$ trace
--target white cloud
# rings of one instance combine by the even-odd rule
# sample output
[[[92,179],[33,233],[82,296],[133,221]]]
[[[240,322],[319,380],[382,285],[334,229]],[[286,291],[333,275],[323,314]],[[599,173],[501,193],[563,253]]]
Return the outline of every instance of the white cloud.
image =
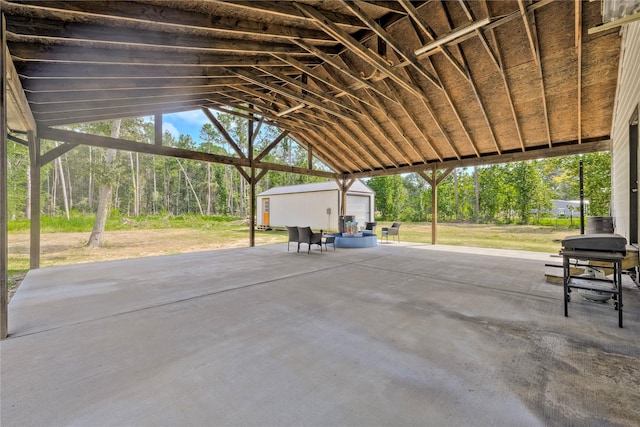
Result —
[[[180,133],[176,127],[171,123],[164,121],[163,122],[163,133],[168,131],[174,138],[178,138],[180,134]]]
[[[171,114],[171,116],[178,118],[188,123],[197,125],[200,127],[204,124],[209,122],[208,118],[204,114],[201,110],[194,110],[190,111]]]

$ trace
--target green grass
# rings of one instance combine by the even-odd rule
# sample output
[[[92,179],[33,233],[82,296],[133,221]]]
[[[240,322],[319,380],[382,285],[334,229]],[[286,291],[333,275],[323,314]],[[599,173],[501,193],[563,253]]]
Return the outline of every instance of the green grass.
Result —
[[[246,247],[249,243],[249,228],[246,222],[237,218],[188,216],[164,216],[137,218],[113,217],[108,220],[105,239],[106,246],[98,250],[89,250],[84,247],[92,229],[94,216],[75,216],[71,219],[45,217],[41,218],[41,267],[49,266],[169,254],[233,247]],[[447,245],[508,249],[555,253],[560,249],[559,239],[580,233],[576,227],[561,226],[440,223],[437,232],[437,244]],[[14,287],[29,269],[29,222],[25,220],[10,220],[9,225],[9,288]],[[431,223],[405,223],[400,226],[400,241],[430,244],[432,239]],[[287,242],[287,232],[274,231],[256,231],[256,244],[269,244]],[[378,222],[378,236],[382,227],[389,226],[391,222]]]
[[[235,221],[239,218],[222,216],[205,216],[190,215],[186,216],[162,216],[126,217],[112,216],[108,218],[106,225],[106,231],[125,230],[140,228],[149,229],[180,228],[206,228],[215,223],[226,223]],[[91,232],[95,222],[95,216],[75,214],[69,220],[64,217],[55,217],[43,216],[40,221],[41,233],[70,232]],[[24,219],[9,221],[8,227],[9,233],[28,233],[30,229],[30,220]]]

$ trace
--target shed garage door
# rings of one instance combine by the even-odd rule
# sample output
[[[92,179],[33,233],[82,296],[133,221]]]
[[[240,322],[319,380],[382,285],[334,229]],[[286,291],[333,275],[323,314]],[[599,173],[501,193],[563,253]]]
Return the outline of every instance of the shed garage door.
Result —
[[[367,196],[347,196],[347,215],[354,215],[357,222],[359,226],[364,227],[365,222],[369,221],[370,215],[370,198]]]

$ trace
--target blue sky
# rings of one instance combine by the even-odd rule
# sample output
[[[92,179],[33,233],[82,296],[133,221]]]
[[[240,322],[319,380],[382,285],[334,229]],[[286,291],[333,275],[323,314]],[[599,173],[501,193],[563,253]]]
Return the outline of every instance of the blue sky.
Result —
[[[200,141],[200,130],[203,124],[211,122],[209,120],[201,110],[193,110],[193,111],[171,114],[167,114],[163,116],[163,132],[169,131],[176,139],[181,134],[190,135],[195,142]]]

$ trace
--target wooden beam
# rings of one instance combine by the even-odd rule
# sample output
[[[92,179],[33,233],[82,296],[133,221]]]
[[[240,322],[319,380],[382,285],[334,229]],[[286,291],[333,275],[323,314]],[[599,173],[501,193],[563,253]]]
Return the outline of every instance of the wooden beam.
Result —
[[[535,13],[531,10],[527,10],[523,0],[518,0],[520,12],[527,35],[532,56],[536,65],[540,82],[543,112],[547,137],[547,141],[550,148],[552,146],[549,120],[547,108],[546,95],[540,52],[536,29],[535,28]]]
[[[6,96],[5,102],[12,104],[17,111],[15,111],[21,123],[21,129],[15,129],[23,131],[34,130],[37,126],[34,118],[17,72],[6,44],[2,44],[0,48],[3,52],[0,52],[4,58],[4,65],[2,69],[5,74]]]
[[[49,127],[38,127],[38,134],[41,138],[68,143],[72,143],[135,152],[179,158],[244,167],[249,167],[249,159],[244,159],[164,146],[159,147],[155,145],[126,140],[80,133]],[[311,175],[326,178],[336,177],[335,173],[314,170],[310,171],[304,168],[265,162],[256,162],[254,167],[306,175]]]
[[[295,3],[296,7],[300,8],[307,16],[314,18],[316,24],[322,29],[350,49],[352,53],[358,56],[370,65],[374,67],[386,76],[390,78],[412,94],[420,98],[425,96],[421,89],[410,84],[400,77],[400,76],[389,64],[386,60],[380,57],[354,38],[348,33],[340,28],[329,20],[319,11],[311,6]]]
[[[216,118],[207,108],[203,108],[202,110],[207,117],[220,133],[231,147],[237,153],[240,158],[247,159],[247,156],[230,136],[224,127]]]
[[[178,52],[186,50],[205,52],[238,52],[254,54],[277,53],[286,53],[292,55],[308,55],[306,51],[284,40],[280,42],[247,40],[240,38],[231,39],[214,37],[200,33],[195,35],[173,32],[133,29],[120,26],[115,32],[113,27],[93,23],[71,22],[67,21],[62,26],[61,21],[53,19],[41,19],[36,31],[31,19],[24,16],[14,15],[8,25],[10,40],[15,41],[29,42],[35,39],[46,39],[50,44],[65,45],[89,44],[94,47],[109,48],[159,48]]]
[[[5,16],[0,12],[0,340],[4,340],[8,335],[8,304],[9,300],[8,293],[8,254],[9,250],[8,243],[8,177],[7,173],[8,167],[8,151],[7,136],[8,132],[7,119],[8,98],[7,96],[8,86],[6,68],[8,61],[6,45]]]
[[[160,146],[162,145],[163,139],[163,115],[157,112],[154,116],[154,144]]]
[[[33,105],[44,104],[63,105],[66,103],[75,103],[91,101],[103,101],[120,102],[124,104],[131,103],[135,104],[137,99],[151,99],[170,100],[176,97],[193,97],[197,96],[204,97],[229,92],[236,89],[229,84],[244,83],[241,79],[235,78],[222,85],[190,86],[186,86],[175,88],[167,88],[155,87],[132,89],[103,89],[101,88],[93,90],[57,90],[54,88],[48,91],[39,91],[35,92],[27,90],[29,94],[29,102]]]
[[[31,202],[30,233],[30,254],[29,258],[30,264],[30,269],[36,269],[40,267],[41,229],[41,170],[42,166],[40,154],[41,146],[41,142],[33,130],[28,132],[29,146],[30,168],[29,172],[31,176],[31,185],[29,189]]]
[[[437,242],[437,232],[438,214],[437,191],[438,186],[437,177],[437,166],[434,164],[432,167],[432,175],[431,175],[433,183],[432,188],[432,237],[431,241],[434,246]]]
[[[26,141],[11,134],[7,134],[7,140],[20,144],[24,146],[28,147],[29,144],[28,141]]]
[[[78,144],[72,143],[64,143],[55,147],[42,155],[40,153],[40,144],[38,139],[38,143],[33,143],[38,145],[37,156],[35,156],[33,160],[37,163],[38,166],[42,167],[78,146]]]
[[[112,119],[117,118],[136,117],[151,116],[160,112],[171,111],[175,112],[182,111],[191,111],[200,107],[207,103],[197,99],[196,101],[172,103],[168,104],[155,104],[123,107],[119,108],[115,107],[98,110],[81,110],[73,112],[66,111],[55,113],[49,113],[36,115],[39,125],[46,125],[51,126],[72,124]]]
[[[351,1],[341,0],[342,5],[353,13],[369,27],[375,34],[389,45],[421,75],[429,81],[439,89],[442,89],[440,82],[419,63],[418,59],[413,52],[406,50],[403,45],[396,40],[379,24],[371,18],[358,6],[356,2]]]
[[[495,55],[484,35],[480,39],[493,62],[496,66],[501,76],[507,97],[508,97],[509,105],[518,136],[518,140],[523,153],[526,149],[524,144],[524,140],[518,117],[516,112],[512,94],[511,95],[511,90],[504,67],[501,49],[498,45],[498,42],[493,29],[488,29],[489,33],[493,41],[493,43],[496,48],[496,53]],[[487,4],[487,0],[483,0],[482,5],[487,15],[489,15],[489,9]]]
[[[233,69],[232,72],[249,82],[280,94],[281,95],[290,98],[331,114],[349,120],[357,120],[349,114],[328,106],[317,100],[313,97],[284,88],[276,84],[271,83],[265,79],[261,78],[241,69]]]
[[[429,136],[425,132],[422,127],[417,117],[408,107],[406,103],[398,102],[402,110],[416,129],[422,136],[423,139],[434,155],[439,161],[443,161],[442,155],[436,149],[432,143]],[[395,95],[398,100],[400,100],[400,94],[396,90],[391,83],[384,82],[388,89]]]
[[[259,155],[255,157],[255,160],[259,162],[263,158],[279,144],[289,133],[290,132],[285,130],[278,135]]]
[[[361,142],[361,138],[356,135],[348,128],[346,124],[336,122],[333,128],[335,130],[333,139],[349,141],[349,145],[352,147],[351,151],[355,151],[362,161],[366,163],[369,169],[374,169],[377,167],[383,168],[384,164],[373,151],[366,149]]]
[[[582,0],[575,0],[575,46],[577,53],[577,140],[580,145],[582,142]]]
[[[247,20],[241,20],[230,17],[217,17],[213,23],[212,18],[209,14],[174,9],[160,5],[156,6],[149,4],[139,4],[135,2],[75,1],[70,3],[66,1],[44,0],[40,1],[32,1],[27,4],[3,3],[6,12],[15,15],[30,16],[35,13],[41,18],[57,20],[72,21],[78,20],[78,14],[75,10],[82,10],[82,21],[88,24],[95,24],[107,26],[126,27],[129,22],[142,23],[151,30],[172,33],[181,28],[212,36],[233,34],[239,36],[248,36],[261,37],[269,39],[274,38],[287,40],[298,37],[302,37],[306,39],[325,42],[332,40],[327,35],[320,31]]]
[[[410,0],[398,0],[398,1],[406,11],[411,19],[420,29],[425,34],[433,41],[437,39],[436,35],[419,13],[418,11]],[[453,56],[447,47],[443,45],[437,48],[438,51],[442,52],[444,56],[448,59],[457,71],[467,80],[467,76],[461,64]]]
[[[326,78],[314,69],[295,59],[289,56],[283,55],[275,55],[273,56],[294,67],[318,81],[320,81],[336,90],[349,96],[357,101],[364,102],[361,96],[357,94],[354,90],[345,85],[337,83],[335,79],[333,80]]]
[[[39,137],[51,140],[74,144],[79,144],[120,150],[173,157],[217,163],[244,166],[249,166],[248,159],[225,156],[214,154],[178,148],[162,146],[102,136],[81,133],[60,129],[48,127],[38,127],[38,133]]]
[[[404,161],[408,164],[413,164],[413,161],[405,149],[400,145],[395,142],[395,138],[390,137],[390,135],[385,132],[388,137],[387,139],[390,144],[391,142],[393,146],[401,156]],[[394,120],[389,120],[389,121],[397,132],[403,137],[403,132],[401,126]],[[380,110],[385,111],[385,107],[381,100],[371,94],[371,99],[377,104]],[[368,118],[373,121],[373,117],[369,115]],[[410,143],[404,138],[406,143],[410,145]]]
[[[525,152],[520,151],[507,153],[504,152],[500,155],[495,154],[481,157],[474,157],[464,158],[459,160],[453,159],[438,163],[436,162],[438,169],[459,168],[516,162],[529,160],[605,151],[611,151],[612,143],[610,139],[599,140],[587,142],[583,139],[583,143],[578,145],[576,140],[567,145],[555,145],[550,148],[546,145],[541,147],[534,148],[530,148]],[[391,169],[350,173],[349,176],[356,178],[367,178],[379,176],[387,176],[422,171],[430,164],[401,166]]]
[[[333,155],[313,144],[313,141],[310,135],[307,135],[308,130],[305,130],[305,133],[299,132],[291,133],[291,138],[299,145],[306,149],[311,146],[315,146],[315,154],[316,158],[320,159],[323,163],[333,170],[336,174],[344,172],[344,167],[341,166],[343,163]],[[320,155],[317,153],[320,152]]]
[[[45,102],[73,100],[81,100],[86,99],[86,94],[94,94],[102,99],[116,99],[125,96],[136,96],[140,94],[144,96],[145,92],[166,94],[187,93],[210,92],[236,84],[245,82],[235,76],[230,76],[219,74],[224,70],[218,70],[218,74],[210,77],[172,78],[161,78],[138,77],[105,79],[100,77],[77,79],[70,77],[49,78],[45,75],[38,78],[29,78],[25,80],[23,85],[25,92],[30,93],[30,98],[37,94],[37,100]]]
[[[396,101],[394,100],[370,82],[363,78],[350,67],[346,67],[338,61],[339,57],[334,58],[326,54],[314,46],[301,39],[296,39],[294,42],[312,53],[323,61],[325,70],[328,72],[327,64],[356,82],[358,88],[366,88],[375,92],[379,95],[395,103]]]
[[[319,102],[325,103],[329,102],[334,104],[341,110],[348,110],[359,115],[361,112],[347,104],[338,100],[336,97],[326,95],[314,89],[309,85],[305,83],[287,76],[272,69],[264,67],[255,67],[263,72],[272,76],[301,90],[303,94],[308,94],[319,99]]]
[[[494,146],[498,154],[500,154],[502,150],[498,143],[492,124],[481,96],[472,74],[465,54],[459,44],[455,48],[462,60],[463,67],[467,76],[467,80],[471,87],[485,122]],[[447,19],[447,25],[450,30],[453,26],[449,12],[442,2],[440,5]],[[473,15],[464,2],[462,2],[465,11],[468,16],[472,16],[471,21],[473,21]],[[481,34],[480,30],[475,30]]]

